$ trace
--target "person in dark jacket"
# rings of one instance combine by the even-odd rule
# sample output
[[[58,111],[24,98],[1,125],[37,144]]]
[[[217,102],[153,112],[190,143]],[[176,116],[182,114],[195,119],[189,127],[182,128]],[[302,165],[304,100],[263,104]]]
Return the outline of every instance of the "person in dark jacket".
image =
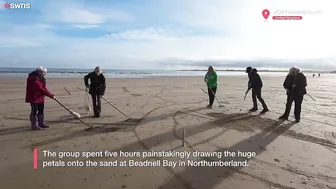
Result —
[[[283,84],[283,86],[286,90],[287,98],[285,113],[281,116],[278,118],[286,120],[288,119],[293,101],[295,102],[294,114],[296,122],[300,122],[301,114],[301,107],[303,100],[305,94],[307,93],[306,88],[307,84],[307,80],[305,76],[298,67],[292,67],[289,71],[289,72]]]
[[[47,69],[41,66],[34,71],[28,74],[26,89],[26,96],[25,101],[26,103],[30,103],[31,109],[30,117],[31,127],[34,130],[40,130],[43,128],[48,128],[49,126],[45,124],[44,119],[44,106],[45,96],[48,96],[49,98],[56,99],[56,97],[46,89],[46,81],[45,76],[47,72]]]
[[[257,99],[260,101],[263,107],[263,109],[261,112],[261,113],[265,113],[269,111],[269,110],[266,104],[261,95],[261,90],[263,86],[263,84],[261,78],[257,72],[257,69],[251,67],[247,67],[246,69],[246,73],[248,73],[249,80],[248,84],[248,88],[245,94],[246,96],[250,89],[252,89],[252,94],[253,108],[252,108],[248,111],[257,111],[258,109]]]
[[[100,67],[96,67],[94,71],[88,74],[84,77],[84,82],[87,90],[89,90],[89,94],[91,94],[94,112],[94,117],[100,117],[101,109],[101,98],[105,93],[106,87],[106,83],[105,78],[101,71]],[[90,85],[88,82],[89,78],[90,80]]]

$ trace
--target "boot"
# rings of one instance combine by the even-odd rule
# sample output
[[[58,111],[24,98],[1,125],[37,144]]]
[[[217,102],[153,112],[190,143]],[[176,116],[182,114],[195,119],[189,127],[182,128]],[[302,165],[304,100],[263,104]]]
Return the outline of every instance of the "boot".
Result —
[[[38,121],[38,126],[42,128],[49,128],[49,126],[45,124],[44,119],[44,114],[39,114],[37,115]]]
[[[270,110],[267,108],[265,108],[259,113],[264,114]]]
[[[256,107],[254,107],[249,110],[250,112],[254,112],[258,110],[258,108]]]
[[[37,120],[37,116],[30,116],[31,125],[31,129],[34,130],[41,130],[42,128],[38,126]]]
[[[285,120],[289,120],[288,119],[289,116],[285,114],[283,114],[283,115],[278,118],[280,119]]]

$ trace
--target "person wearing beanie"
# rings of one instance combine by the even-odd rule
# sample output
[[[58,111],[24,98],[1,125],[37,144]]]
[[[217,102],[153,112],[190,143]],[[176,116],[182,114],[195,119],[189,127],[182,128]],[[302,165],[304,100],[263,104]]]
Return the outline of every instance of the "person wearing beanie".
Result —
[[[45,77],[47,73],[47,69],[41,66],[34,71],[28,74],[26,89],[26,96],[25,101],[26,103],[30,103],[31,109],[30,117],[31,127],[34,130],[40,130],[44,128],[48,128],[49,126],[45,124],[44,119],[44,108],[45,96],[50,97],[48,98],[56,99],[56,98],[51,92],[50,93],[46,87],[46,81]]]
[[[261,91],[263,86],[263,83],[261,78],[257,72],[257,69],[251,67],[247,67],[246,69],[246,73],[248,73],[249,80],[248,84],[248,88],[245,94],[246,96],[250,89],[252,89],[252,93],[253,109],[252,107],[249,111],[253,112],[258,110],[258,106],[257,99],[259,100],[263,107],[263,110],[259,113],[263,113],[261,114],[268,112],[269,110],[264,100],[261,95]]]

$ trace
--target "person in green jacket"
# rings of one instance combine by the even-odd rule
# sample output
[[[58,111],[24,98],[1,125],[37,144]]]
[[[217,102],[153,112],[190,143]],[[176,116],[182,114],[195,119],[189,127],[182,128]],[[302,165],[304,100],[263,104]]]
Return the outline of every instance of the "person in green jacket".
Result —
[[[208,89],[209,101],[209,105],[206,106],[211,109],[214,101],[217,88],[218,85],[217,74],[214,69],[213,66],[209,66],[208,71],[205,76],[204,81],[206,82]]]

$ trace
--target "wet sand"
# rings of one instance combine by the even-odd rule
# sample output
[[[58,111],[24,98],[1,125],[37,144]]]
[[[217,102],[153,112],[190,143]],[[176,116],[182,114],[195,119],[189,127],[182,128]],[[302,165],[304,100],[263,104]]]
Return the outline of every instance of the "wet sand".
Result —
[[[56,102],[50,99],[46,99],[45,110],[46,122],[52,127],[41,131],[30,131],[28,118],[30,106],[24,102],[26,78],[1,77],[0,89],[1,99],[0,111],[1,115],[0,132],[0,179],[2,188],[69,189],[77,188],[98,189],[125,188],[136,189],[163,188],[167,189],[176,188],[214,189],[227,188],[283,188],[308,188],[327,189],[336,188],[336,75],[323,75],[319,78],[307,74],[308,84],[307,90],[310,96],[306,95],[303,103],[301,123],[294,123],[293,110],[289,121],[281,121],[277,119],[284,111],[286,96],[282,84],[284,77],[271,77],[261,75],[264,83],[262,94],[271,111],[264,115],[258,114],[262,109],[259,103],[259,112],[251,113],[247,111],[252,107],[251,92],[244,103],[243,99],[247,83],[247,77],[224,76],[219,78],[218,99],[224,107],[219,107],[215,100],[213,109],[206,109],[208,97],[201,89],[206,89],[202,77],[166,77],[139,79],[108,79],[105,98],[132,119],[129,120],[107,103],[103,101],[101,118],[93,118],[84,109],[85,95],[82,79],[57,79],[51,78],[47,80],[49,90],[55,94],[60,102],[82,115],[82,120],[94,128],[89,130]],[[223,161],[248,161],[248,166],[234,167],[178,166],[174,168],[161,166],[155,167],[118,166],[114,167],[42,167],[42,161],[51,161],[52,158],[43,157],[42,150],[58,151],[113,151],[120,152],[172,151],[185,152],[206,151],[255,152],[256,156],[250,159],[239,157],[203,158],[204,162]],[[122,158],[91,157],[90,161],[106,161],[119,160],[154,161],[159,160],[184,161],[178,157],[160,158]],[[39,170],[33,170],[33,148],[39,148]],[[185,131],[185,145],[181,147],[183,130]],[[201,158],[191,157],[190,160],[201,161]]]

